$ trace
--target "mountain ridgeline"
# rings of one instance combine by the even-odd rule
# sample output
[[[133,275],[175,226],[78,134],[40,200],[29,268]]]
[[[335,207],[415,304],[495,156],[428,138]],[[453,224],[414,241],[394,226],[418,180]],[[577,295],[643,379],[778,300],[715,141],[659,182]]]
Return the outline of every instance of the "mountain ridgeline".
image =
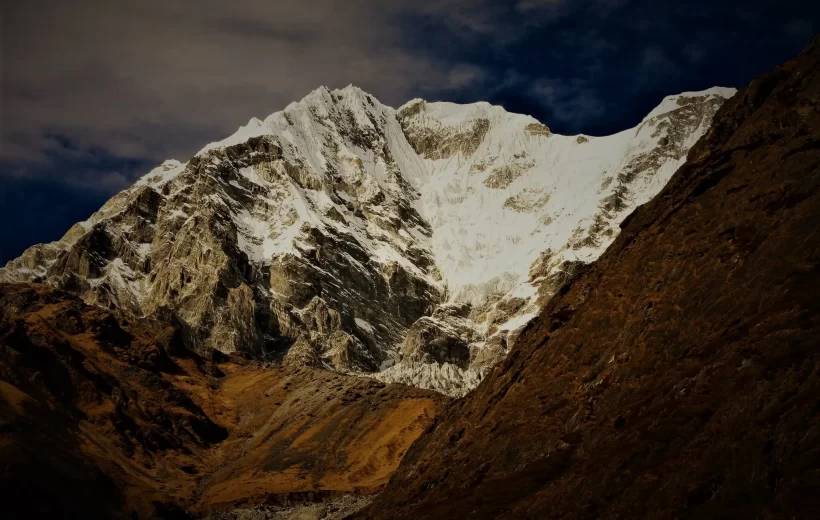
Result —
[[[74,225],[60,241],[32,247],[0,271],[0,281],[45,283],[129,318],[151,317],[180,325],[187,348],[201,354],[216,351],[290,365],[372,374],[384,381],[398,381],[460,396],[477,384],[488,369],[505,356],[520,329],[579,268],[596,258],[617,235],[621,220],[659,191],[684,160],[689,149],[706,131],[716,110],[735,91],[720,88],[668,97],[636,127],[608,137],[555,135],[541,122],[482,102],[468,105],[412,100],[396,111],[355,87],[339,90],[321,88],[262,121],[254,119],[225,140],[209,144],[187,162],[168,161],[113,198],[86,221]]]

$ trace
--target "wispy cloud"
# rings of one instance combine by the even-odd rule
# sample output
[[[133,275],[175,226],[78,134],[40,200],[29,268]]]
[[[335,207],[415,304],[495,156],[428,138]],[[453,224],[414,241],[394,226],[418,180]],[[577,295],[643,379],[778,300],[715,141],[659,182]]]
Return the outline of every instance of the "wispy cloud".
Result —
[[[679,65],[670,57],[665,49],[658,45],[649,45],[642,50],[638,65],[635,70],[634,75],[634,80],[632,84],[633,89],[640,90],[651,88],[659,84],[669,83],[677,79],[682,73]]]
[[[820,30],[820,27],[815,26],[815,25],[811,19],[792,19],[781,25],[780,29],[785,36],[791,39],[801,42],[807,42],[815,32],[815,31]]]
[[[519,0],[516,4],[516,9],[522,12],[545,11],[549,12],[551,15],[556,16],[563,14],[571,3],[567,0]]]
[[[376,10],[371,2],[321,0],[304,4],[250,0],[242,3],[242,8],[213,0],[201,2],[172,2],[153,0],[127,4],[85,0],[68,3],[48,0],[34,4],[18,3],[5,14],[2,36],[2,160],[39,163],[57,154],[62,158],[99,149],[118,157],[159,161],[169,157],[186,158],[207,142],[222,137],[253,116],[263,117],[323,85],[337,88],[353,82],[390,104],[399,104],[418,92],[459,88],[484,79],[484,72],[476,65],[446,62],[412,53],[400,45],[401,32],[394,23],[401,13],[422,8],[409,1],[385,4]],[[55,142],[54,135],[71,136],[72,150]]]
[[[557,79],[541,79],[531,86],[529,93],[533,100],[541,104],[548,109],[550,114],[557,122],[568,123],[573,127],[580,128],[583,124],[601,116],[606,108],[604,101],[600,99],[594,90],[588,86],[584,80],[578,79],[569,80]]]
[[[694,63],[701,62],[706,55],[706,52],[704,48],[696,44],[688,44],[683,47],[682,51],[688,60]]]
[[[41,0],[4,5],[0,73],[0,157],[4,162],[0,175],[58,175],[92,179],[78,168],[70,171],[60,166],[88,161],[101,176],[96,165],[111,164],[111,172],[131,179],[132,171],[114,165],[110,157],[133,163],[157,163],[169,157],[184,159],[210,141],[224,137],[253,116],[264,117],[322,85],[338,88],[353,82],[394,107],[415,96],[467,101],[487,99],[572,124],[572,129],[613,113],[616,97],[635,99],[643,93],[671,88],[686,78],[686,66],[706,66],[715,49],[745,26],[759,36],[799,41],[816,28],[812,17],[788,14],[789,0],[782,0],[773,37],[759,28],[769,22],[771,9],[754,0],[741,7],[705,0],[664,10],[648,0],[518,0],[510,3],[487,0],[397,0],[392,2],[320,0],[301,2],[244,1],[240,7],[218,0],[147,0],[131,2]],[[675,27],[678,20],[697,20],[697,31]],[[54,136],[70,139],[68,147]]]

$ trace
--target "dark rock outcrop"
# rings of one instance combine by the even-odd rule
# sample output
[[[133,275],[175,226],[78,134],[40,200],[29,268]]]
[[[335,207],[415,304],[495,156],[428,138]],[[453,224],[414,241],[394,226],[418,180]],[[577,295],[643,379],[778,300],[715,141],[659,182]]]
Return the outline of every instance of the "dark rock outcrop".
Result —
[[[412,362],[433,363],[450,363],[466,369],[470,360],[469,338],[459,334],[457,330],[445,322],[428,317],[420,319],[409,328],[401,350],[402,359]]]
[[[711,130],[689,153],[688,160],[659,195],[628,217],[617,240],[598,261],[561,288],[521,336],[507,359],[412,448],[386,490],[358,518],[817,518],[820,514],[816,491],[820,486],[820,326],[820,115],[820,36],[799,57],[754,80],[719,110]]]

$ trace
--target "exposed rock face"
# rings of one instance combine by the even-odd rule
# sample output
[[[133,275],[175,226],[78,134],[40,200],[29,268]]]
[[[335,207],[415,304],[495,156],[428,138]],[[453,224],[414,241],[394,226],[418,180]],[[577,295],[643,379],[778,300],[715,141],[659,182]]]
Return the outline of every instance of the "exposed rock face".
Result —
[[[5,491],[4,518],[189,518],[261,503],[290,504],[351,494],[366,495],[382,488],[410,445],[433,420],[447,399],[435,393],[319,370],[250,365],[235,357],[217,362],[204,359],[183,347],[179,329],[148,320],[120,321],[102,308],[88,306],[74,296],[42,286],[2,283],[0,287],[0,458],[3,462],[0,484]]]
[[[470,368],[466,370],[457,365],[449,363],[440,364],[436,363],[418,362],[407,360],[395,364],[385,370],[376,373],[371,376],[379,381],[397,383],[429,389],[454,397],[463,397],[470,389],[475,388],[487,372],[481,368]],[[503,357],[495,361],[500,361]]]
[[[707,127],[715,110],[733,90],[718,89],[669,97],[638,127],[609,137],[591,138],[581,146],[577,138],[557,135],[531,117],[510,113],[486,103],[459,105],[414,100],[395,111],[353,86],[333,92],[323,87],[262,121],[254,119],[227,139],[207,146],[187,162],[168,161],[110,200],[87,221],[74,225],[59,242],[35,246],[0,270],[0,282],[42,282],[129,317],[171,316],[182,325],[184,343],[195,352],[240,352],[265,361],[367,373],[398,363],[449,363],[457,370],[477,370],[458,380],[476,382],[491,360],[502,358],[510,342],[551,293],[567,262],[591,262],[615,238],[620,220],[660,189]],[[469,316],[435,318],[438,332],[429,335],[431,314],[440,306],[471,304]],[[431,371],[399,368],[405,382],[407,374]],[[541,253],[551,250],[548,263]]]
[[[113,199],[88,221],[75,226],[61,242],[32,248],[0,274],[5,281],[40,280],[78,294],[87,301],[137,316],[149,315],[168,307],[188,328],[187,344],[200,353],[213,348],[227,353],[241,350],[263,358],[281,356],[291,344],[312,344],[311,364],[347,370],[375,370],[385,357],[387,348],[401,343],[406,329],[442,298],[428,243],[431,229],[411,205],[413,195],[392,156],[414,153],[406,141],[388,142],[386,135],[402,133],[392,113],[356,88],[334,94],[322,88],[270,120],[262,136],[248,135],[208,147],[185,164],[168,162]]]
[[[551,133],[550,129],[545,125],[538,123],[530,123],[525,126],[525,131],[530,135],[542,136],[546,137],[552,134]]]
[[[721,108],[710,131],[689,153],[689,159],[657,197],[630,215],[613,245],[595,262],[561,289],[522,334],[508,357],[413,447],[386,489],[359,518],[816,518],[820,513],[814,490],[819,486],[820,398],[820,304],[816,293],[820,280],[820,36],[801,56],[758,78]]]
[[[456,330],[445,323],[428,317],[420,319],[409,329],[401,350],[402,360],[407,360],[413,362],[438,363],[450,363],[466,369],[470,360],[470,352],[468,344],[468,339],[458,334]]]

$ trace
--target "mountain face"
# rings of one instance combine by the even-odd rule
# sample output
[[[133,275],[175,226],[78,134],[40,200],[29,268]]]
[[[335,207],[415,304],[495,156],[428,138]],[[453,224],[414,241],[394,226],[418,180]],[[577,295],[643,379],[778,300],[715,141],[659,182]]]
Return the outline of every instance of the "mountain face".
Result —
[[[690,151],[688,161],[653,200],[635,211],[607,251],[559,291],[519,337],[510,355],[467,396],[457,402],[410,450],[384,492],[357,518],[378,519],[472,518],[819,518],[820,454],[820,304],[817,297],[820,270],[820,36],[800,56],[753,81],[720,109],[708,134]]]
[[[0,284],[0,483],[4,491],[3,518],[60,518],[141,519],[206,517],[238,506],[324,500],[351,493],[368,494],[383,486],[413,441],[426,429],[448,400],[438,393],[320,370],[251,364],[222,355],[216,360],[204,359],[182,346],[180,329],[147,319],[124,321],[103,309],[85,304],[75,296],[40,285]]]
[[[556,135],[538,121],[483,102],[469,105],[413,100],[395,111],[356,87],[331,91],[323,87],[262,121],[254,119],[225,140],[209,144],[187,162],[168,161],[113,198],[86,221],[74,225],[60,241],[32,247],[0,271],[0,282],[43,282],[131,318],[156,316],[180,324],[185,344],[196,352],[239,352],[257,359],[350,372],[373,372],[382,381],[398,381],[460,395],[477,384],[490,366],[505,356],[513,339],[541,305],[585,264],[595,259],[614,239],[625,216],[661,189],[711,122],[712,116],[733,90],[717,89],[668,97],[635,128],[607,137]]]

